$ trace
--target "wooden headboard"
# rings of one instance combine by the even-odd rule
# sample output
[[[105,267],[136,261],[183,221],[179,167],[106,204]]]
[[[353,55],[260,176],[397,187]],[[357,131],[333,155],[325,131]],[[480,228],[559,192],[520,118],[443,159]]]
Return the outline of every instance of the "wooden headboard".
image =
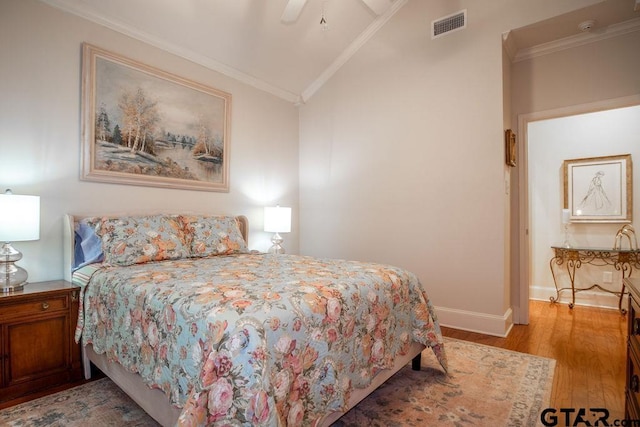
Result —
[[[66,214],[64,218],[63,244],[64,274],[64,279],[70,282],[71,280],[73,266],[74,262],[75,244],[75,236],[74,232],[75,228],[75,222],[85,218],[100,216],[110,218],[115,218],[128,215],[153,215],[159,213],[146,213],[124,214],[119,215],[115,214],[101,215],[84,215]],[[240,231],[245,241],[248,245],[248,237],[249,227],[248,220],[243,214],[235,217],[238,220]],[[184,212],[184,214],[193,215],[191,212]],[[211,214],[200,214],[203,215],[213,215]]]

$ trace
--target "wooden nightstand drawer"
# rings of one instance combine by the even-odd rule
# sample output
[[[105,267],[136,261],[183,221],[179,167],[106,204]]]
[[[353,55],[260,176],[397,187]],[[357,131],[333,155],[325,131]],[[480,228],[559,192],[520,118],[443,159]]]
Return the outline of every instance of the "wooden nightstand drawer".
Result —
[[[78,295],[79,289],[68,282],[60,280],[47,282],[29,283],[23,290],[7,294],[0,294],[0,408],[26,400],[32,395],[54,387],[61,386],[80,379],[82,374],[80,347],[73,339],[78,313]]]
[[[35,299],[6,304],[0,304],[0,320],[10,318],[26,316],[31,316],[44,313],[67,310],[69,306],[69,300],[68,295],[58,295],[56,296],[48,296],[44,298]]]

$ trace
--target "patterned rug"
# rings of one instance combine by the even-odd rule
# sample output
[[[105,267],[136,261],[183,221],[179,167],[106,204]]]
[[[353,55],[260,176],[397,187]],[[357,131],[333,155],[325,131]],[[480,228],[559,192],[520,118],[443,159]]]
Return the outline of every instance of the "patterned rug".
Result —
[[[356,426],[522,426],[537,426],[540,412],[549,405],[555,365],[555,360],[452,339],[445,339],[450,371],[449,375],[444,374],[429,349],[423,353],[421,372],[412,371],[409,365],[405,367],[334,424],[335,427]],[[0,411],[0,425],[13,427],[86,426],[158,426],[154,421],[108,379],[104,378],[93,382]]]

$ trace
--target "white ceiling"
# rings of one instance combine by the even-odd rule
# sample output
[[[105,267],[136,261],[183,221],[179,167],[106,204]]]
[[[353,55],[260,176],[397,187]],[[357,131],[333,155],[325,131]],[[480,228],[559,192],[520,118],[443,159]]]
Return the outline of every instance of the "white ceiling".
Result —
[[[48,4],[83,17],[238,79],[289,101],[298,102],[308,99],[351,55],[409,0],[308,0],[295,23],[283,23],[280,19],[288,0],[47,0],[41,0]],[[637,0],[607,0],[584,9],[511,32],[511,43],[518,49],[527,48],[579,34],[578,23],[588,19],[595,19],[597,23],[593,33],[601,28],[631,19],[639,19],[640,13],[633,10]],[[324,11],[328,27],[326,31],[320,23]],[[367,4],[382,8],[376,14]]]

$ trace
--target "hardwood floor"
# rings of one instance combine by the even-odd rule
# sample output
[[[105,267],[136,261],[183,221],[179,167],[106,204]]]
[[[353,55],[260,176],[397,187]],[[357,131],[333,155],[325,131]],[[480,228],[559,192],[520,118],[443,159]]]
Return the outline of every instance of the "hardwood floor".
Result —
[[[563,408],[605,408],[610,412],[609,420],[624,419],[624,395],[626,360],[627,318],[616,310],[577,306],[570,310],[566,304],[553,304],[549,302],[530,301],[530,325],[515,325],[507,339],[442,327],[445,336],[556,359],[556,367],[550,407],[559,410]]]

